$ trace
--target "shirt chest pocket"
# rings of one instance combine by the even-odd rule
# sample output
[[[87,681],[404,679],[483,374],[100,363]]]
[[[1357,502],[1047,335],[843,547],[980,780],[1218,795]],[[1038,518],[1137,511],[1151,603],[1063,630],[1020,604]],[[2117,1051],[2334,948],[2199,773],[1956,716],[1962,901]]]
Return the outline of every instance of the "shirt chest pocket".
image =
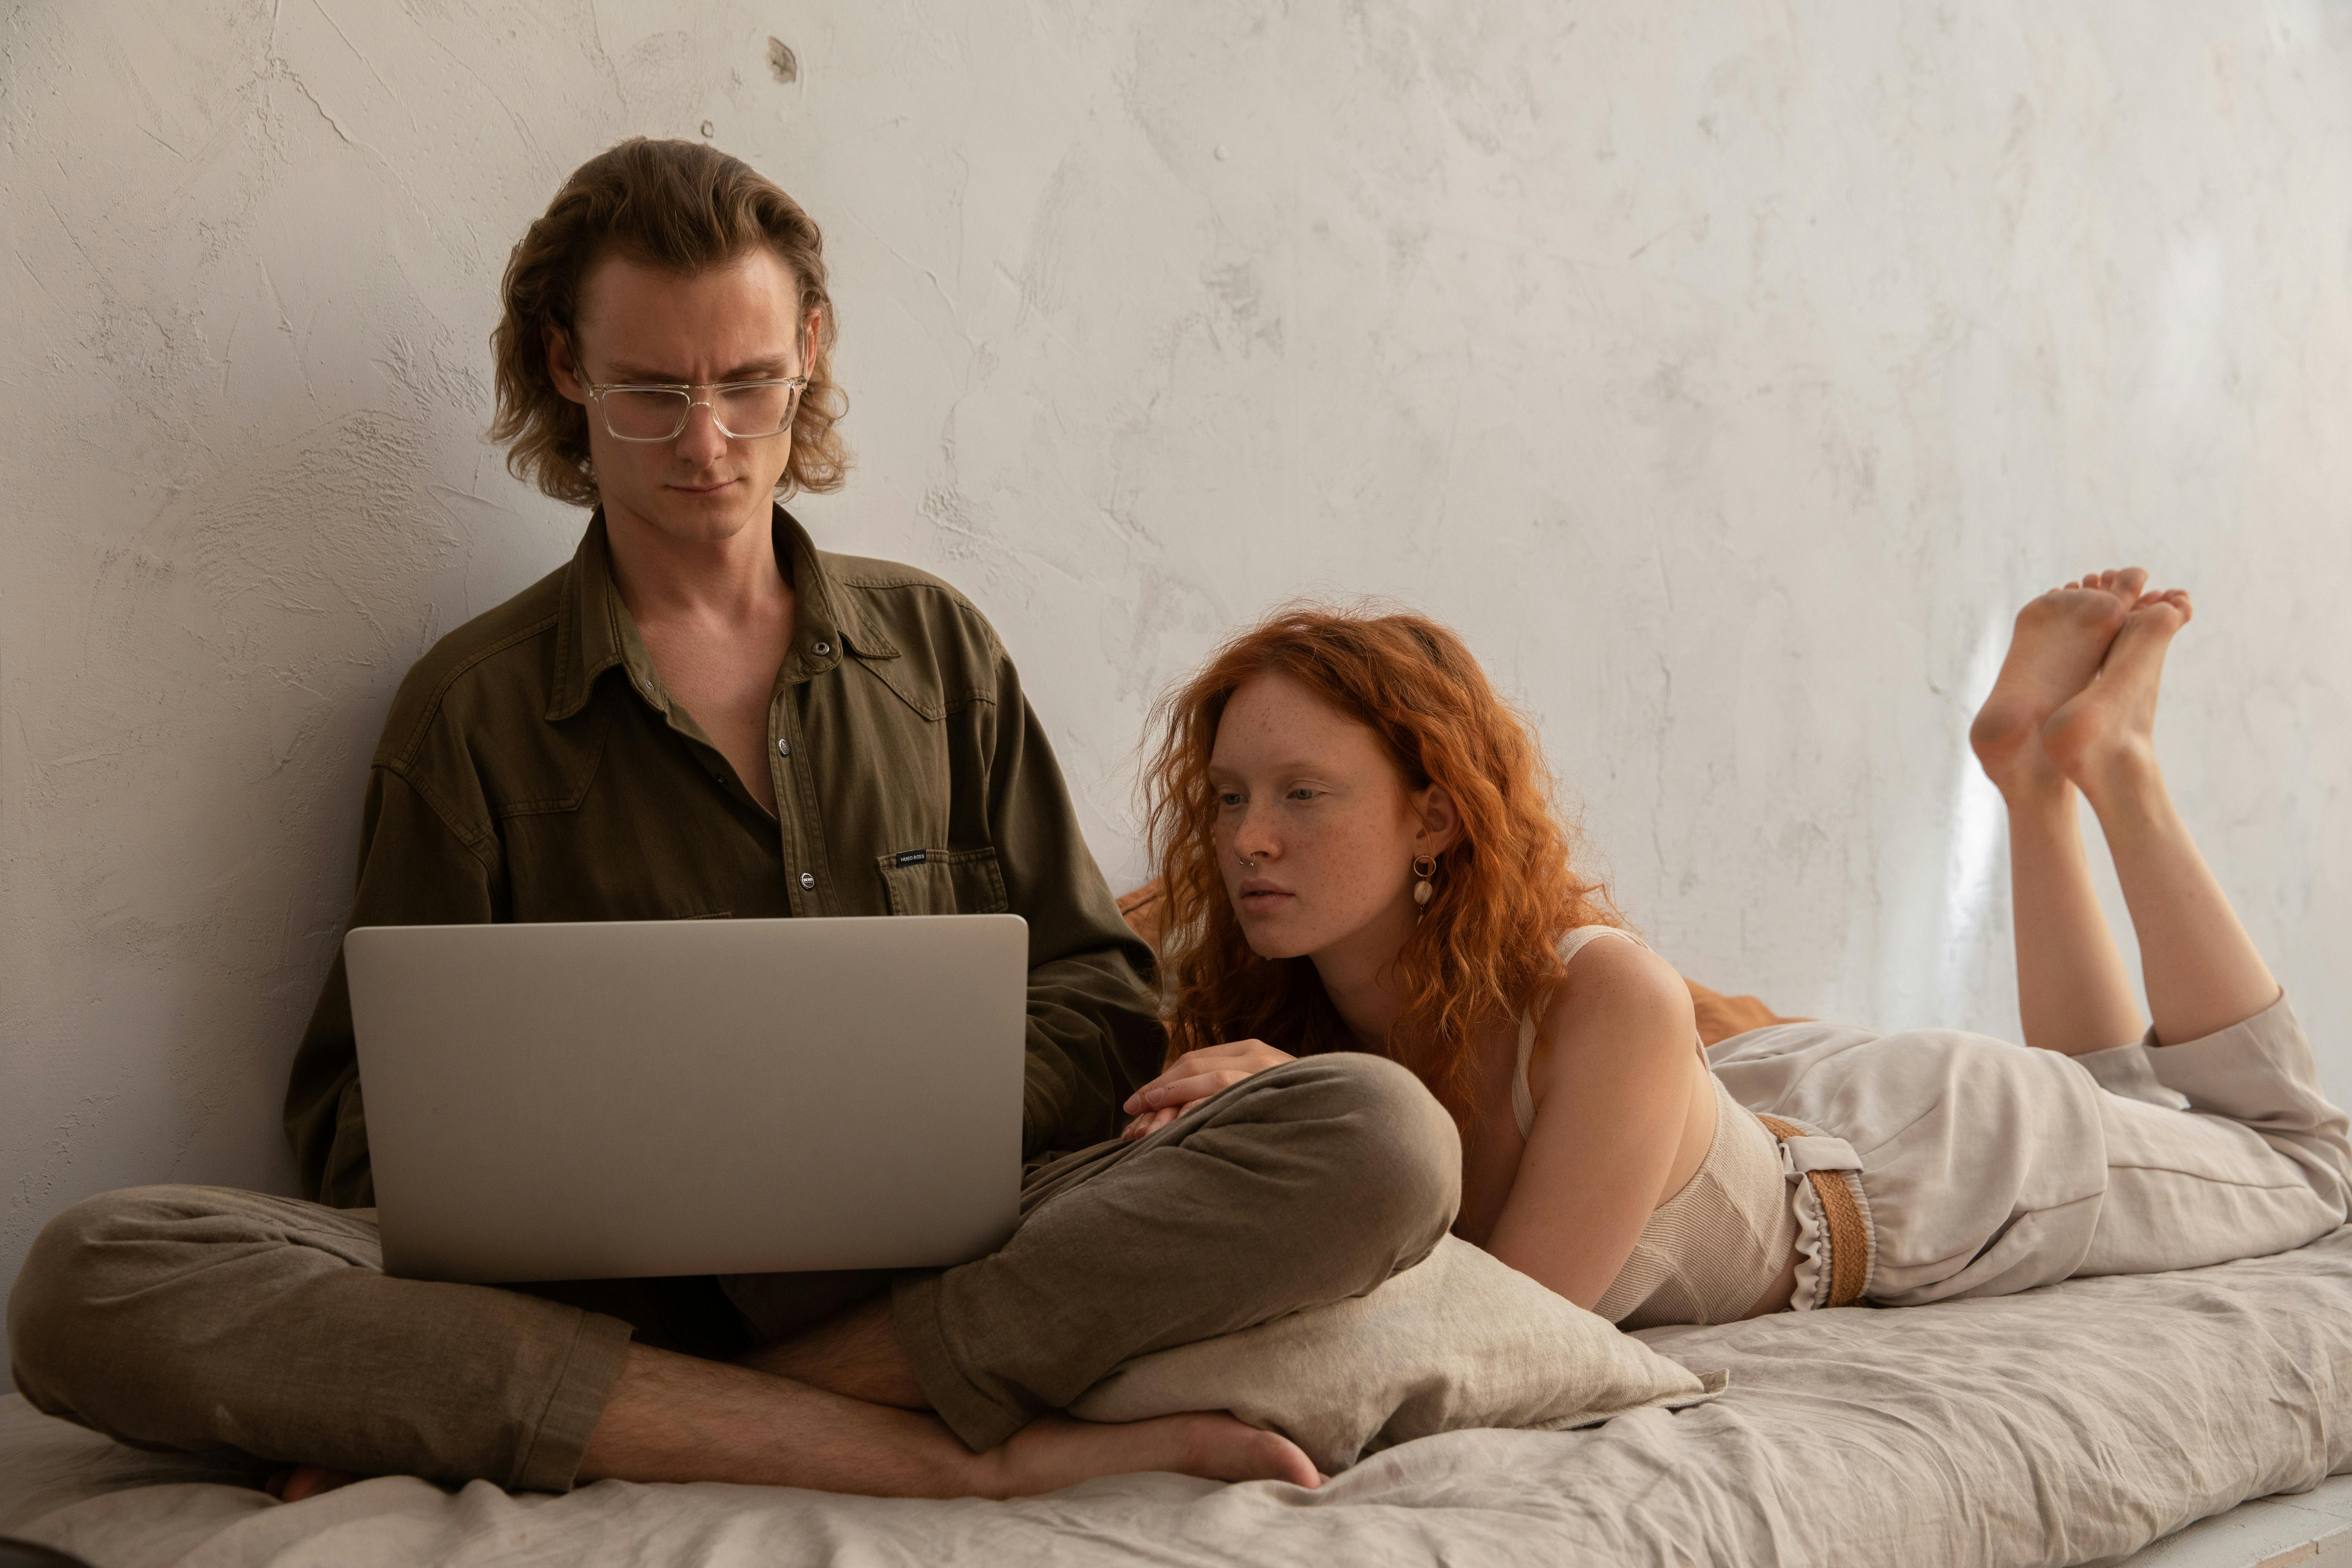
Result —
[[[887,899],[888,911],[892,916],[997,913],[1008,910],[1008,901],[995,849],[988,847],[964,850],[909,849],[877,858]]]

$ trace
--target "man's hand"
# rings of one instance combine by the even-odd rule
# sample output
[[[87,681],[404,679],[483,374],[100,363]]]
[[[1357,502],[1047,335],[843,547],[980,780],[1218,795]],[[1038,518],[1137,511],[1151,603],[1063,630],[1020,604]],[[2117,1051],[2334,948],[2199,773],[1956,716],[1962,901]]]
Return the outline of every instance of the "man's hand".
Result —
[[[1123,1140],[1138,1139],[1166,1126],[1190,1106],[1264,1070],[1297,1058],[1255,1038],[1222,1044],[1184,1054],[1158,1077],[1129,1098],[1122,1107],[1134,1117],[1121,1133]]]

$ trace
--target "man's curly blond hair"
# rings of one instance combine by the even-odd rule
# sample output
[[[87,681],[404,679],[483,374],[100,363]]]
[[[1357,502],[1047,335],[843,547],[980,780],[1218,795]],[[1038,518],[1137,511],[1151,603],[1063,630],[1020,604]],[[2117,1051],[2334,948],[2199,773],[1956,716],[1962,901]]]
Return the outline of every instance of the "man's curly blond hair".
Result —
[[[818,227],[786,193],[746,163],[699,142],[637,137],[623,142],[581,165],[514,248],[502,280],[503,318],[491,335],[498,405],[488,436],[509,445],[508,469],[554,499],[584,507],[597,504],[584,407],[562,395],[547,367],[551,331],[573,339],[580,287],[591,267],[610,254],[686,277],[725,265],[764,243],[799,281],[799,321],[816,311],[819,321],[780,492],[835,490],[843,484],[851,458],[835,426],[847,404],[830,370],[835,331]]]

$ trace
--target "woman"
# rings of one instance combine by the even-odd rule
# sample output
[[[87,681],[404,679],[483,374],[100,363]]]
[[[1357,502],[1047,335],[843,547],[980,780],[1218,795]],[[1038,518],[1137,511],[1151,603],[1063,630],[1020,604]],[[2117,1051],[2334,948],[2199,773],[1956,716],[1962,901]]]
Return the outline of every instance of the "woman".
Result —
[[[2352,1193],[2346,1118],[2321,1095],[2307,1040],[2167,796],[2150,740],[2162,658],[2191,610],[2185,593],[2146,594],[2134,569],[2072,582],[2027,605],[1971,744],[2008,805],[2025,1048],[1948,1030],[1883,1035],[1823,1025],[1778,1025],[1696,1050],[1691,996],[1673,968],[1624,929],[1601,888],[1577,878],[1538,752],[1455,637],[1423,618],[1287,611],[1240,637],[1162,706],[1166,731],[1150,774],[1153,851],[1169,896],[1173,1060],[1127,1103],[1139,1137],[1247,1076],[1300,1055],[1344,1049],[1391,1055],[1414,1069],[1464,1132],[1461,1235],[1574,1301],[1633,1328],[1871,1300],[1890,1305],[2010,1292],[2074,1276],[2188,1268],[2299,1247],[2345,1220]],[[2140,943],[2153,1026],[2146,1034],[2094,890],[2076,823],[2077,789],[2099,816]]]

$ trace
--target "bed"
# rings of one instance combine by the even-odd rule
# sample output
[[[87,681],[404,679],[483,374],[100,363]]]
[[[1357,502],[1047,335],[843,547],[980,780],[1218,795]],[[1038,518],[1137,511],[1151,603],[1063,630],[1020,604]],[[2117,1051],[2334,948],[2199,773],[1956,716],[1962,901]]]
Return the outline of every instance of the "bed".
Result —
[[[2075,1280],[2014,1297],[1893,1310],[1861,1308],[1643,1334],[1655,1348],[1697,1370],[1727,1369],[1730,1387],[1713,1402],[1569,1432],[1466,1431],[1419,1440],[1371,1456],[1315,1493],[1268,1482],[1227,1488],[1162,1474],[1115,1479],[1017,1503],[887,1501],[746,1487],[597,1484],[558,1498],[384,1477],[291,1506],[258,1490],[260,1468],[237,1459],[138,1453],[0,1398],[0,1533],[59,1547],[101,1568],[445,1564],[693,1565],[942,1563],[1374,1565],[1432,1563],[2017,1565],[2113,1563],[2242,1500],[2284,1494],[2158,1545],[2138,1561],[2175,1568],[2352,1561],[2352,1481],[2322,1484],[2352,1463],[2352,1226],[2295,1252],[2176,1274]]]

